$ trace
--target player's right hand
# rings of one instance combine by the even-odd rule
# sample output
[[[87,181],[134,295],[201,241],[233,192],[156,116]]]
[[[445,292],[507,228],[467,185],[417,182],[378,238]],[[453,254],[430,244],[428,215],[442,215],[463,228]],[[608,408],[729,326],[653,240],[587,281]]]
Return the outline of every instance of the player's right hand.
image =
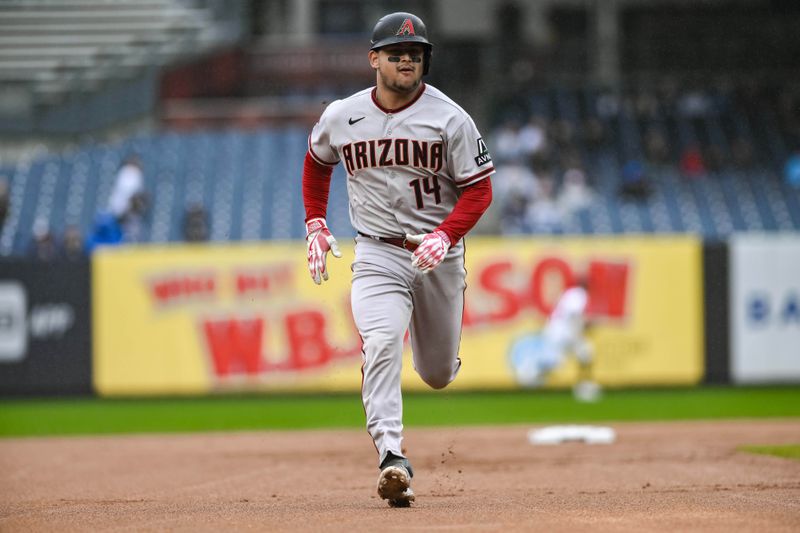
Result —
[[[330,251],[335,257],[340,258],[342,255],[340,251],[336,240],[329,231],[324,218],[315,218],[306,222],[307,240],[307,250],[308,266],[310,274],[314,282],[319,285],[322,280],[328,280],[328,273],[326,264],[327,254]]]

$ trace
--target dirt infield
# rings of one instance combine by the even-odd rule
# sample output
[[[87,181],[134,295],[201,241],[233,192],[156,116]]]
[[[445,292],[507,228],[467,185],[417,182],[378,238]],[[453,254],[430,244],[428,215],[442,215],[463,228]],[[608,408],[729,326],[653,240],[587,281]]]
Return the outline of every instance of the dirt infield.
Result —
[[[800,443],[800,420],[794,420],[611,424],[619,437],[613,445],[568,444],[534,447],[525,439],[530,426],[406,430],[406,444],[417,474],[413,483],[418,499],[411,509],[391,509],[374,494],[376,454],[365,431],[324,431],[10,439],[0,440],[0,531],[298,531],[455,530],[478,531],[631,531],[654,530],[689,531],[800,531],[800,461],[736,452],[737,445]]]

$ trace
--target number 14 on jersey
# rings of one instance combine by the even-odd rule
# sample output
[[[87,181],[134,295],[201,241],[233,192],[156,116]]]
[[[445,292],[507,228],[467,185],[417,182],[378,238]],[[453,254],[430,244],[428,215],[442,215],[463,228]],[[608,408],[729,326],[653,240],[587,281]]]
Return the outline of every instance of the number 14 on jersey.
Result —
[[[440,186],[438,182],[438,176],[432,176],[416,179],[409,182],[409,186],[413,189],[416,201],[416,205],[418,209],[423,209],[425,204],[425,199],[423,195],[433,198],[435,204],[440,204],[441,202]]]

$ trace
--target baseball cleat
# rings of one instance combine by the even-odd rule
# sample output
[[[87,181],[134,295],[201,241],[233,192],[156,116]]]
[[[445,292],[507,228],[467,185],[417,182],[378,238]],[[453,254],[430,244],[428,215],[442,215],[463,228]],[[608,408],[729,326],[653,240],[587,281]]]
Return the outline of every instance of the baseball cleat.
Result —
[[[385,467],[381,472],[378,480],[377,491],[379,496],[383,499],[388,500],[389,507],[409,507],[415,499],[414,494],[410,486],[410,475],[407,469],[402,466],[395,465]]]

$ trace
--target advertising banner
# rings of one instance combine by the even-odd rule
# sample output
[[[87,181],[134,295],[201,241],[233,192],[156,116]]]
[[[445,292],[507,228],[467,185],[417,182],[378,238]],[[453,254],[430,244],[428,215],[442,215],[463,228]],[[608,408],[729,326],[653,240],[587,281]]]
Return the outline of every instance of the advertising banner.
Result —
[[[800,238],[796,235],[741,235],[732,239],[730,248],[731,318],[731,376],[735,383],[800,382]]]
[[[0,262],[0,395],[91,394],[91,353],[90,272],[88,261],[74,262],[42,262],[19,259],[11,259]]]
[[[102,249],[94,258],[95,387],[103,395],[125,394],[202,393],[213,391],[266,390],[356,391],[360,389],[361,344],[350,313],[350,263],[353,257],[353,244],[341,243],[344,259],[329,258],[330,280],[317,287],[308,276],[304,243],[240,244]],[[595,352],[594,379],[606,386],[698,383],[703,374],[701,247],[696,238],[669,238],[561,239],[556,240],[472,238],[467,242],[467,289],[460,356],[464,364],[453,389],[493,389],[518,387],[518,376],[511,357],[515,344],[539,331],[567,282],[580,274],[590,283],[588,309],[593,325],[588,335]],[[567,358],[547,376],[545,386],[567,386],[576,380],[576,364]],[[426,387],[414,373],[407,346],[403,372],[404,388],[421,389]]]

